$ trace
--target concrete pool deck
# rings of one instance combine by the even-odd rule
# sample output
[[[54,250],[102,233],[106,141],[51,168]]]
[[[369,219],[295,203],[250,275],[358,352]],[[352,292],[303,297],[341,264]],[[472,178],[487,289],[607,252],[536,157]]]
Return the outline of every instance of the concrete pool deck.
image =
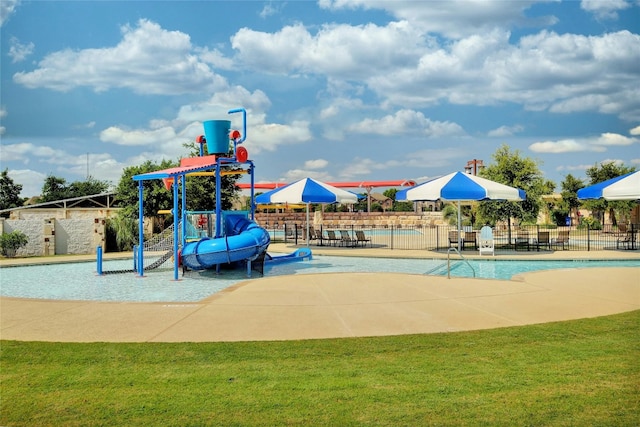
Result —
[[[495,280],[439,277],[409,274],[381,273],[335,273],[257,278],[247,280],[197,303],[131,303],[0,298],[0,338],[6,340],[78,342],[191,342],[291,340],[449,332],[515,326],[601,316],[640,309],[640,267],[578,268],[527,273],[510,280]],[[557,251],[553,252],[499,252],[496,259],[639,259],[639,251],[606,251],[590,252]],[[378,249],[374,248],[333,248],[312,246],[313,254],[327,255],[404,258],[434,258],[447,256],[437,252]],[[0,260],[0,266],[87,261],[95,258],[91,256],[63,256],[33,259]],[[268,250],[273,253],[291,253],[296,246],[273,243]],[[477,252],[465,251],[464,257],[475,258]],[[108,254],[107,259],[122,254]]]

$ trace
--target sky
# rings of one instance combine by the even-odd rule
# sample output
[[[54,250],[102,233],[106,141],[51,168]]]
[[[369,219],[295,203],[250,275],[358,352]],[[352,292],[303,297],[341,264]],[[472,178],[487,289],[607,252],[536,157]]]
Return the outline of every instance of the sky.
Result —
[[[118,185],[124,167],[189,156],[183,144],[203,134],[203,120],[231,120],[233,129],[242,128],[242,114],[227,114],[233,108],[247,109],[247,133],[244,145],[255,164],[255,182],[290,182],[307,176],[328,182],[382,180],[424,180],[464,169],[468,160],[481,159],[488,165],[503,144],[538,162],[544,177],[560,185],[567,173],[586,181],[585,169],[608,161],[640,169],[640,0],[512,1],[327,0],[309,1],[0,1],[0,166],[22,189],[23,198],[40,194],[46,176],[63,177],[69,183],[91,177]]]

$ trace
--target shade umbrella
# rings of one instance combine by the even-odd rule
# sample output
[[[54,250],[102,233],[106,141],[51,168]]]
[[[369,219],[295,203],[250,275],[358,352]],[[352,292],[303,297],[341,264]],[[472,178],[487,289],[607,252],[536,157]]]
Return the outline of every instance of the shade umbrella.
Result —
[[[256,203],[266,204],[273,203],[306,203],[306,226],[307,246],[309,243],[309,203],[357,203],[358,196],[351,192],[337,188],[317,180],[310,178],[305,178],[300,180],[257,196],[255,199]]]
[[[395,200],[420,201],[431,201],[440,200],[457,202],[458,228],[458,249],[461,244],[461,202],[466,201],[500,200],[515,201],[521,201],[527,199],[524,190],[505,185],[491,180],[460,172],[455,172],[397,192]]]
[[[589,186],[578,190],[577,195],[578,199],[583,200],[593,199],[618,200],[640,200],[640,171],[636,171]]]

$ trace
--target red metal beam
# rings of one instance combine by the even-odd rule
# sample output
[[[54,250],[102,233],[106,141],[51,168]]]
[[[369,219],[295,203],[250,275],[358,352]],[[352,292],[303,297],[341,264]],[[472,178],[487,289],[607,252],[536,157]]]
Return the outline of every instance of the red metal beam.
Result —
[[[332,182],[328,184],[338,188],[362,188],[391,187],[415,186],[416,182],[412,180],[396,180],[394,181],[366,181],[344,182]],[[257,183],[253,185],[255,189],[273,189],[285,186],[288,183]],[[250,184],[242,183],[237,184],[237,186],[242,189],[250,189]]]

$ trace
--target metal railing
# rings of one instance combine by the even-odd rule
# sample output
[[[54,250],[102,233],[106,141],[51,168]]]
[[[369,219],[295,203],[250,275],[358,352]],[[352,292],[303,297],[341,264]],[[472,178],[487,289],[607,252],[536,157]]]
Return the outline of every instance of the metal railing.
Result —
[[[460,257],[462,261],[463,261],[468,265],[472,272],[474,279],[476,276],[476,274],[474,269],[468,261],[463,256],[457,248],[449,248],[447,251],[447,278],[449,279],[451,278],[450,271],[451,273],[450,255],[452,251],[456,252]]]
[[[613,227],[609,225],[597,229],[588,227],[535,225],[504,227],[494,227],[493,232],[496,252],[507,251],[553,251],[557,250],[576,251],[625,250],[640,250],[638,239],[640,226],[635,223],[626,227],[622,226]],[[325,236],[327,230],[347,230],[353,238],[356,230],[362,230],[372,244],[368,246],[398,250],[418,250],[445,251],[451,247],[457,247],[457,241],[450,240],[450,232],[458,231],[456,227],[447,225],[428,226],[380,225],[362,225],[333,223],[326,223],[319,226],[314,224],[315,230]],[[306,228],[304,223],[285,223],[275,227],[267,227],[273,242],[281,242],[302,244],[306,242]],[[476,250],[479,243],[479,228],[463,227],[463,233],[475,233],[476,243],[465,238],[463,247],[458,249],[463,253],[469,250]],[[320,244],[319,239],[312,239],[310,244]],[[561,238],[568,235],[568,239]]]

